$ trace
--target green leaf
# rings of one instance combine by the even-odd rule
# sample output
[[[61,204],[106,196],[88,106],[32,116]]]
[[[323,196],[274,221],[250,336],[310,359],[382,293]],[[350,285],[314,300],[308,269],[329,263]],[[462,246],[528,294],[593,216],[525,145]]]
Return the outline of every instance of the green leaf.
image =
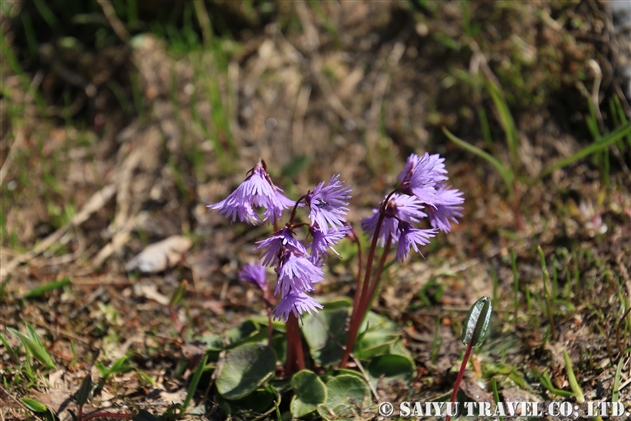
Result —
[[[630,122],[620,127],[597,142],[593,143],[575,154],[556,163],[546,169],[539,175],[538,179],[542,179],[557,169],[564,167],[590,155],[603,150],[622,139],[624,137],[631,132],[631,122]]]
[[[268,386],[269,387],[257,389],[243,398],[235,401],[229,401],[228,404],[236,410],[248,411],[252,416],[252,412],[259,414],[268,413],[272,412],[274,409],[274,402],[280,402],[280,397],[273,388]]]
[[[200,379],[205,367],[207,360],[208,356],[205,355],[203,359],[199,364],[192,378],[188,388],[186,397],[182,405],[182,412],[185,412],[193,397]]]
[[[376,388],[380,381],[387,385],[395,381],[403,382],[409,384],[414,378],[416,371],[415,363],[409,358],[399,355],[383,355],[372,359],[366,368],[371,383]]]
[[[30,334],[35,337],[28,336],[12,328],[7,327],[8,331],[19,338],[28,349],[32,352],[34,357],[39,361],[47,368],[53,369],[55,368],[55,364],[52,358],[46,349],[42,344],[40,339],[31,326],[27,323],[27,328]]]
[[[10,345],[6,339],[4,335],[0,334],[0,340],[7,351],[11,359],[17,364],[19,363],[19,358],[17,354]]]
[[[106,378],[108,374],[108,370],[101,361],[96,361],[95,364],[94,364],[98,371],[102,379],[106,379]]]
[[[292,415],[295,417],[301,417],[310,413],[316,410],[318,405],[326,403],[327,397],[327,391],[326,386],[318,376],[309,370],[303,370],[292,376],[291,384],[295,394],[290,405]]]
[[[233,346],[238,345],[250,339],[254,336],[261,333],[260,325],[252,320],[247,320],[240,325],[227,331],[225,336],[228,340],[229,344]],[[264,332],[265,336],[268,332]]]
[[[304,323],[302,327],[302,332],[310,349],[311,355],[316,362],[320,365],[325,366],[335,365],[339,363],[344,352],[343,346],[347,343],[348,333],[346,329],[346,324],[349,312],[348,308],[340,308],[333,310],[327,310],[311,315],[304,317]]]
[[[325,405],[319,405],[317,409],[319,414],[324,418],[343,417],[347,418],[362,412],[363,409],[370,405],[370,391],[368,386],[365,381],[355,376],[343,374],[332,379],[326,384],[327,394],[327,399]]]
[[[496,85],[493,81],[490,80],[485,84],[499,113],[500,117],[500,122],[506,134],[507,145],[509,150],[514,171],[516,171],[519,160],[518,144],[516,127],[511,113],[503,93],[500,87]]]
[[[123,356],[113,363],[109,368],[105,368],[105,367],[102,363],[98,362],[95,364],[100,373],[102,378],[105,379],[111,375],[125,372],[130,371],[136,369],[132,366],[125,364],[129,357],[127,356]]]
[[[393,322],[385,317],[377,314],[373,312],[369,312],[361,325],[357,341],[353,351],[357,358],[368,359],[381,355],[390,354],[390,349],[400,338],[400,332],[397,325]]]
[[[500,161],[486,152],[470,144],[450,133],[447,129],[443,127],[443,131],[446,136],[455,143],[465,149],[484,159],[496,168],[503,180],[511,198],[514,196],[513,186],[514,174],[510,169],[505,167]]]
[[[484,296],[477,301],[470,309],[464,322],[464,328],[462,334],[461,339],[465,345],[469,345],[470,342],[473,342],[473,346],[477,346],[481,345],[489,328],[492,311],[492,301],[488,296]]]
[[[154,388],[156,386],[156,382],[148,375],[141,370],[136,368],[134,369],[139,377],[139,381],[141,378],[145,385],[150,385]]]
[[[67,277],[61,280],[52,282],[33,289],[22,296],[23,299],[27,299],[31,298],[38,297],[46,293],[56,289],[61,288],[71,283],[70,279]]]
[[[177,305],[181,302],[185,295],[187,290],[187,286],[188,284],[186,280],[182,280],[182,281],[178,287],[173,293],[170,300],[169,306],[173,307]]]
[[[563,350],[563,355],[566,367],[566,371],[570,385],[576,399],[579,404],[584,404],[585,400],[583,393],[573,371],[572,364],[568,354],[566,350]]]
[[[228,352],[224,365],[217,379],[216,384],[218,392],[226,399],[235,400],[243,398],[254,390],[274,374],[276,367],[276,357],[272,348],[263,344],[253,343],[247,343],[238,346]]]
[[[281,176],[286,177],[293,177],[301,172],[311,161],[311,157],[305,154],[303,154],[296,157],[283,166],[281,170]]]
[[[38,413],[47,412],[48,408],[44,405],[37,401],[33,399],[25,397],[21,399],[23,404],[29,409],[33,411]]]
[[[89,398],[92,388],[92,381],[91,376],[89,373],[83,380],[79,389],[75,394],[74,397],[78,405],[85,405]]]

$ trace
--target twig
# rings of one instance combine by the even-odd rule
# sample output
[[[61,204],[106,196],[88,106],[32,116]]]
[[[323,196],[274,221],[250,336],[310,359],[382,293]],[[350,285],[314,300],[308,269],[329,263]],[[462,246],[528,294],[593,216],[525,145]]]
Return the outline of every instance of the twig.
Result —
[[[24,138],[24,129],[18,129],[15,139],[8,152],[5,160],[2,165],[0,169],[0,185],[4,184],[3,183],[11,163],[13,159],[14,152],[21,144]]]
[[[19,406],[29,413],[32,413],[25,405],[9,393],[8,389],[7,391],[3,386],[0,386],[0,390],[7,396],[12,400]],[[34,415],[39,419],[44,419],[39,416],[36,414],[32,414]]]
[[[204,1],[194,1],[193,3],[195,11],[199,24],[201,28],[204,42],[208,47],[212,39],[212,25],[207,12]]]
[[[130,35],[117,15],[114,8],[109,0],[97,0],[99,4],[102,8],[105,16],[109,22],[111,27],[119,38],[126,43],[131,39]]]
[[[109,199],[112,197],[116,190],[113,185],[107,185],[102,189],[95,193],[85,205],[79,213],[75,215],[71,221],[67,223],[51,234],[30,251],[14,258],[5,265],[0,268],[0,280],[4,279],[11,272],[19,265],[32,259],[36,256],[42,253],[64,236],[64,235],[71,227],[80,225],[88,219],[91,214],[101,209]]]

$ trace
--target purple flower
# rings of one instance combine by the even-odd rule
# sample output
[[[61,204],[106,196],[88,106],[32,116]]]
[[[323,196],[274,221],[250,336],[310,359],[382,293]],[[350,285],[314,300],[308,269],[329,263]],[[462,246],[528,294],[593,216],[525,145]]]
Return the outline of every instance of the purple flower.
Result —
[[[351,228],[350,226],[344,226],[334,229],[323,230],[319,227],[314,225],[315,226],[310,226],[309,230],[314,240],[307,246],[311,248],[311,256],[313,262],[318,262],[325,258],[329,247],[336,255],[340,256],[332,246],[336,245],[340,240],[346,237]]]
[[[249,263],[251,264],[244,265],[238,275],[241,280],[248,283],[252,284],[256,286],[263,291],[267,291],[267,283],[264,266],[258,263]]]
[[[426,153],[420,157],[414,154],[410,155],[403,171],[399,174],[398,178],[402,180],[401,187],[401,191],[407,194],[416,196],[421,202],[428,204],[432,204],[435,199],[436,189],[436,184],[447,180],[447,171],[443,163],[445,161],[438,154],[432,155]]]
[[[426,229],[426,230],[414,228],[410,223],[400,223],[401,232],[399,238],[399,243],[397,249],[396,257],[402,262],[406,258],[411,246],[415,251],[421,253],[419,249],[419,245],[427,245],[430,241],[429,239],[435,236],[437,232],[435,229]]]
[[[258,246],[253,250],[265,249],[261,256],[263,260],[263,265],[270,266],[276,265],[279,261],[279,255],[283,249],[302,255],[307,253],[306,249],[302,243],[294,238],[293,234],[289,228],[285,227],[273,234],[273,236],[267,239],[257,242]]]
[[[464,208],[460,205],[464,203],[463,193],[456,189],[452,189],[447,186],[441,184],[436,192],[436,194],[433,205],[428,207],[427,209],[431,225],[436,228],[444,232],[451,232],[451,225],[450,220],[457,224],[458,222],[456,217],[462,217],[462,213],[458,212]]]
[[[240,221],[249,223],[255,225],[260,223],[260,218],[253,209],[250,203],[243,202],[239,203],[235,202],[233,197],[234,191],[230,196],[217,204],[211,205],[207,205],[208,208],[215,210],[219,210],[219,214],[224,214],[226,218],[231,219],[234,223],[238,215]]]
[[[399,221],[410,223],[418,223],[423,218],[427,216],[421,209],[424,208],[422,203],[414,196],[410,196],[397,194],[393,194],[386,205],[385,210],[385,217],[379,235],[380,246],[383,247],[390,236],[393,242],[398,241]],[[374,234],[376,230],[379,217],[379,209],[374,209],[371,217],[362,219],[361,223],[363,231],[371,238]]]
[[[385,217],[383,220],[379,235],[379,246],[384,247],[387,240],[391,238],[396,241],[398,227],[398,223],[397,219]],[[361,219],[361,225],[363,230],[368,236],[368,238],[372,238],[375,234],[379,217],[379,209],[373,209],[373,216]]]
[[[326,187],[324,187],[324,181],[317,185],[315,189],[307,194],[305,200],[310,209],[310,217],[312,224],[316,223],[323,229],[330,225],[332,228],[344,226],[344,218],[348,210],[347,205],[351,190],[349,186],[343,187],[344,182],[339,181],[340,174],[333,176]]]
[[[308,259],[301,256],[297,256],[291,252],[287,252],[282,256],[280,266],[276,269],[278,274],[278,282],[276,288],[275,295],[282,291],[282,297],[286,296],[292,289],[301,292],[314,290],[313,284],[322,280],[324,273],[322,269],[316,266]]]
[[[273,311],[274,315],[274,319],[281,319],[287,322],[290,312],[293,312],[296,317],[300,317],[302,313],[307,312],[310,314],[318,312],[318,309],[322,309],[324,307],[314,299],[303,292],[294,290],[292,289],[285,294],[277,306]]]
[[[264,166],[264,162],[261,160],[250,170],[246,179],[225,199],[218,203],[206,206],[211,209],[217,210],[228,218],[232,218],[232,222],[235,222],[238,216],[241,222],[247,222],[252,224],[256,224],[261,222],[260,216],[255,213],[254,208],[264,207],[263,220],[271,222],[280,218],[284,209],[294,205],[295,203],[283,195],[281,190],[272,183],[271,179]]]

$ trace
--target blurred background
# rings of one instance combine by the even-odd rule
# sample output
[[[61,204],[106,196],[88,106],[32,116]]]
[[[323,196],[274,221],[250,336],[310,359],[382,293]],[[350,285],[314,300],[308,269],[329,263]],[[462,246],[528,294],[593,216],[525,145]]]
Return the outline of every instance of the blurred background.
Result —
[[[630,140],[617,140],[608,155],[584,161],[570,173],[545,169],[601,140],[629,119],[629,12],[624,2],[436,2],[419,0],[370,2],[182,1],[107,0],[97,1],[14,0],[2,2],[0,130],[2,201],[1,221],[3,278],[11,271],[14,281],[56,277],[61,273],[90,274],[95,272],[124,275],[131,258],[147,245],[172,236],[186,236],[173,256],[191,247],[184,277],[201,280],[220,270],[234,272],[235,239],[242,245],[261,232],[242,227],[228,227],[223,218],[206,210],[205,205],[223,200],[261,156],[280,186],[295,197],[336,172],[354,188],[352,222],[369,213],[389,187],[408,154],[430,152],[445,155],[454,186],[466,192],[465,226],[436,242],[461,259],[499,252],[509,232],[534,232],[538,236],[555,235],[540,226],[540,215],[589,219],[598,215],[610,185],[629,185]],[[474,152],[448,140],[443,128],[473,146]],[[479,152],[486,152],[513,174],[509,179]],[[555,187],[539,182],[552,174]]]
[[[223,218],[206,210],[205,205],[225,198],[261,156],[279,185],[295,197],[336,172],[355,189],[350,221],[368,214],[388,189],[409,153],[432,152],[446,156],[453,184],[466,193],[466,225],[447,238],[438,239],[436,249],[447,244],[460,259],[498,252],[506,233],[529,229],[541,235],[553,235],[537,226],[540,213],[559,212],[552,198],[562,192],[561,200],[573,204],[560,213],[589,219],[599,212],[579,216],[580,203],[598,204],[603,185],[628,182],[631,145],[621,139],[607,158],[595,159],[571,174],[555,172],[555,189],[535,181],[552,165],[597,142],[629,119],[629,13],[622,2],[456,2],[406,1],[358,2],[194,1],[160,2],[138,0],[68,1],[3,1],[2,6],[2,95],[0,99],[2,170],[2,266],[17,279],[55,278],[62,272],[86,274],[97,272],[124,275],[131,258],[149,244],[174,236],[185,236],[173,256],[194,245],[187,258],[187,278],[208,279],[213,273],[234,271],[235,237],[241,246],[261,232],[242,227],[228,227]],[[487,160],[447,139],[443,128],[495,158],[513,173],[511,182]]]
[[[172,203],[177,212],[156,225],[170,232],[196,230],[203,211],[198,205],[219,200],[231,186],[209,184],[209,180],[242,173],[260,156],[302,188],[335,172],[354,184],[367,184],[379,191],[409,152],[435,151],[456,160],[466,154],[442,135],[442,126],[473,144],[484,146],[501,155],[502,128],[486,85],[489,81],[499,87],[514,117],[527,174],[536,175],[547,161],[568,155],[591,137],[584,117],[596,108],[600,130],[614,125],[608,102],[615,100],[628,117],[629,31],[616,33],[610,4],[596,1],[548,3],[530,2],[503,3],[406,1],[364,2],[185,1],[163,2],[136,0],[83,1],[15,1],[2,3],[2,47],[1,152],[5,160],[11,147],[15,153],[3,172],[3,196],[12,203],[3,212],[4,245],[25,246],[60,227],[100,187],[116,178],[125,155],[149,142],[153,156],[143,156],[135,170],[155,179],[147,181],[144,204],[159,207]],[[46,191],[48,201],[33,200]],[[467,167],[467,175],[481,170]]]
[[[447,373],[459,351],[457,327],[461,311],[483,294],[491,295],[503,321],[514,302],[513,331],[523,367],[536,365],[548,354],[546,318],[531,308],[545,309],[538,245],[559,273],[559,341],[603,345],[623,307],[618,299],[631,289],[629,273],[631,250],[631,128],[631,36],[629,3],[591,0],[495,2],[402,0],[380,1],[297,1],[7,0],[0,2],[0,184],[3,192],[0,210],[0,326],[16,326],[24,318],[52,333],[54,325],[88,338],[91,343],[76,341],[79,360],[99,351],[111,359],[143,329],[172,329],[165,303],[182,280],[190,282],[186,313],[180,319],[203,331],[231,325],[263,308],[261,301],[235,278],[239,265],[254,258],[250,249],[270,228],[232,224],[205,207],[226,197],[262,157],[276,184],[294,199],[335,173],[354,188],[349,220],[356,226],[390,190],[409,153],[439,153],[445,157],[452,185],[465,193],[464,217],[449,235],[441,235],[409,263],[392,267],[377,309],[422,335],[407,338],[420,366],[434,373]],[[355,251],[350,245],[339,248],[346,259],[329,263],[331,273],[319,293],[352,295]],[[149,371],[173,362],[172,341],[155,348],[138,341],[136,363]],[[72,286],[49,294],[43,303],[18,300],[36,286],[67,278]],[[583,320],[594,324],[583,336],[572,336]],[[441,353],[430,347],[440,335],[445,341]],[[570,349],[573,360],[584,357],[581,347]],[[562,373],[561,363],[553,359],[551,373]],[[590,375],[608,374],[590,364]],[[606,355],[602,346],[589,355]],[[440,377],[433,385],[446,389]]]

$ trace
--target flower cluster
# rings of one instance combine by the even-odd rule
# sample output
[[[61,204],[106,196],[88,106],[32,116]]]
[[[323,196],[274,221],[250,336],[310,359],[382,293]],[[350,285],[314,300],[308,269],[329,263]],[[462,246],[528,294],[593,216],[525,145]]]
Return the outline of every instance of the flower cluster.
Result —
[[[398,243],[396,256],[401,262],[406,258],[411,248],[420,253],[419,246],[427,245],[438,231],[451,232],[451,222],[458,223],[456,218],[462,216],[460,212],[464,199],[461,192],[445,184],[448,180],[443,158],[438,155],[432,155],[425,153],[422,157],[412,153],[408,159],[405,167],[398,177],[401,182],[398,188],[392,192],[381,202],[379,207],[373,210],[373,215],[362,220],[362,227],[369,237],[378,236],[379,244],[383,247],[387,242]],[[428,218],[432,228],[428,229],[415,228],[413,224],[417,224],[424,218]]]
[[[295,202],[288,199],[282,194],[282,190],[275,186],[266,170],[265,161],[261,160],[248,172],[247,178],[239,185],[235,191],[222,201],[216,204],[207,206],[211,209],[217,210],[228,218],[232,218],[232,222],[236,222],[237,216],[241,222],[247,222],[255,225],[262,222],[272,222],[280,219],[283,210],[289,207],[294,206]],[[255,210],[255,208],[263,208],[263,219]]]
[[[265,290],[267,287],[264,275],[264,266],[274,267],[278,277],[275,295],[280,295],[280,300],[273,312],[275,318],[287,320],[292,311],[297,318],[303,313],[315,312],[323,307],[306,293],[314,290],[314,284],[321,281],[324,275],[322,267],[329,250],[336,251],[332,248],[346,236],[350,229],[345,220],[351,189],[339,180],[339,175],[334,175],[326,186],[324,182],[317,185],[313,191],[309,191],[296,202],[287,199],[273,183],[265,169],[264,162],[260,161],[249,173],[245,181],[226,199],[208,207],[218,211],[235,221],[238,216],[240,221],[254,223],[279,219],[284,209],[293,206],[294,210],[290,222],[284,227],[273,233],[271,237],[258,242],[254,250],[261,250],[262,265],[249,265],[238,274],[240,278]],[[293,224],[297,208],[302,205],[308,206],[310,223]],[[295,237],[295,229],[300,226],[306,226],[312,239],[310,243],[305,245]],[[256,213],[254,208],[262,208],[263,219]]]
[[[262,159],[249,172],[244,182],[224,200],[208,207],[232,219],[254,224],[269,222],[276,226],[284,209],[293,207],[291,218],[283,228],[277,230],[268,238],[258,242],[254,250],[260,250],[262,264],[252,264],[243,268],[239,275],[241,279],[267,291],[264,266],[274,267],[278,278],[275,293],[281,299],[273,312],[275,318],[287,320],[292,312],[297,317],[306,312],[312,314],[323,307],[307,293],[314,291],[314,284],[321,281],[324,275],[322,268],[326,257],[336,244],[351,233],[352,228],[346,222],[351,189],[342,182],[339,175],[334,175],[326,185],[323,181],[296,201],[286,198],[280,189],[273,184]],[[396,258],[402,261],[407,257],[411,248],[420,253],[420,246],[427,245],[439,231],[450,232],[452,222],[457,222],[464,200],[461,192],[448,186],[447,171],[440,156],[427,154],[420,156],[413,154],[408,158],[405,168],[399,175],[400,185],[385,198],[371,216],[362,220],[361,225],[369,237],[376,237],[381,246],[397,243]],[[312,242],[305,244],[296,238],[295,229],[306,226]],[[304,206],[309,210],[308,222],[295,223],[296,211],[299,206]],[[416,228],[423,219],[427,219],[431,228]]]

